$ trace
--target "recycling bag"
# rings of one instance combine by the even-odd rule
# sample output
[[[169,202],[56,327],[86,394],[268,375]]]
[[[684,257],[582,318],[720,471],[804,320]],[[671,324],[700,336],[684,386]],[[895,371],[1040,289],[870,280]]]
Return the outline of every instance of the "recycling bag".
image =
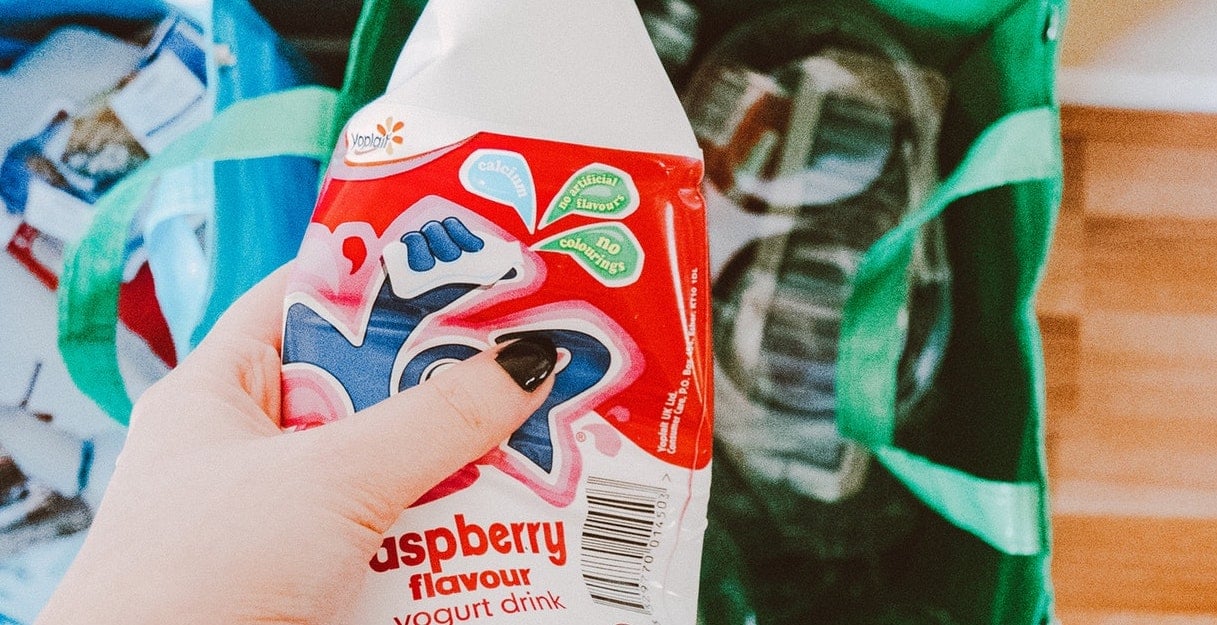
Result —
[[[1043,366],[1033,302],[1060,194],[1060,143],[1053,87],[1056,47],[1065,8],[1060,2],[931,3],[914,0],[846,2],[639,2],[706,154],[716,366],[715,456],[701,591],[701,618],[706,625],[744,623],[1041,623],[1052,619],[1048,561],[1050,542],[1043,450]]]
[[[78,549],[123,443],[128,393],[135,395],[162,375],[235,295],[292,254],[308,218],[316,186],[317,164],[277,158],[213,168],[212,161],[175,158],[176,144],[233,102],[305,81],[307,69],[243,0],[119,0],[103,3],[69,0],[35,3],[0,0],[0,244],[0,281],[6,293],[0,315],[7,329],[0,341],[6,367],[0,377],[0,611],[0,622],[30,623]],[[240,257],[211,255],[218,246],[249,248]],[[64,332],[57,325],[57,296],[68,302]],[[258,179],[274,183],[249,189],[245,181]]]
[[[94,213],[78,242],[67,249],[60,286],[59,348],[75,383],[113,418],[124,424],[130,414],[132,392],[123,379],[115,354],[117,299],[124,268],[133,255],[129,232],[140,232],[138,252],[147,258],[154,280],[156,297],[171,339],[170,354],[177,358],[188,354],[228,305],[253,284],[291,257],[300,241],[317,188],[317,149],[292,150],[299,137],[275,138],[271,127],[248,122],[225,144],[228,151],[238,145],[247,159],[263,155],[277,158],[239,161],[215,158],[208,144],[221,121],[208,120],[164,145],[134,172],[116,181],[96,200]],[[307,82],[307,68],[244,0],[213,0],[209,35],[219,42],[200,51],[215,82],[212,108],[222,112],[254,96],[275,93]],[[312,125],[333,96],[314,87],[293,103],[283,102],[279,115],[298,115]]]

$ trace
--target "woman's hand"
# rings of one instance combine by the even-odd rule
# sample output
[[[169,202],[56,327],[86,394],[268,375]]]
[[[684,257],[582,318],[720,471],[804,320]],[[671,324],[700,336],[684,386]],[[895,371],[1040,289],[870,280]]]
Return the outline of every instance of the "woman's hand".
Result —
[[[387,530],[409,504],[452,473],[496,446],[541,405],[550,389],[555,356],[552,343],[522,339],[454,365],[424,383],[346,419],[302,432],[280,431],[280,339],[286,270],[281,269],[236,303],[201,345],[174,371],[144,394],[135,407],[127,442],[84,547],[37,624],[42,625],[311,623],[331,625],[342,621],[362,585],[367,566]]]

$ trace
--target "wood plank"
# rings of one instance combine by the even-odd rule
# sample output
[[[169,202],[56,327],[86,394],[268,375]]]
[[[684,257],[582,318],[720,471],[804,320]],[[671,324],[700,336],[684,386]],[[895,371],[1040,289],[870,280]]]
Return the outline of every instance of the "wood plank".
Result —
[[[1057,463],[1061,456],[1059,425],[1068,423],[1076,410],[1079,393],[1078,358],[1078,324],[1076,318],[1055,318],[1040,316],[1042,342],[1044,353],[1046,405],[1045,424],[1045,444],[1049,475],[1054,477],[1059,471]]]
[[[1080,339],[1080,320],[1074,316],[1059,316],[1040,314],[1039,320],[1044,357],[1047,403],[1050,429],[1057,415],[1063,416],[1075,412],[1079,393]]]
[[[1037,313],[1057,317],[1076,317],[1081,314],[1084,294],[1084,262],[1086,251],[1086,233],[1084,216],[1080,210],[1062,208],[1056,222],[1044,275],[1037,293]]]
[[[1080,318],[1083,310],[1084,280],[1084,199],[1082,177],[1081,141],[1065,140],[1063,144],[1064,156],[1064,191],[1045,272],[1037,294],[1036,306],[1044,352],[1046,384],[1046,436],[1047,456],[1050,476],[1055,473],[1054,463],[1058,456],[1056,424],[1068,418],[1076,408],[1078,398],[1079,368]]]
[[[1096,611],[1217,613],[1217,560],[1212,552],[1217,543],[1217,519],[1171,519],[1070,515],[1062,514],[1054,517],[1054,552],[1052,571],[1058,604],[1064,609],[1079,609]]]
[[[1047,367],[1049,464],[1054,530],[1053,572],[1061,623],[1068,625],[1217,625],[1217,390],[1217,181],[1217,115],[1065,108],[1062,113],[1066,173],[1065,196],[1038,306]]]
[[[1053,515],[1117,516],[1170,519],[1217,519],[1217,488],[1195,488],[1131,483],[1120,479],[1101,481],[1063,477],[1059,475],[1051,481],[1052,489],[1051,501]]]
[[[1057,616],[1060,625],[1217,625],[1217,614],[1160,613],[1140,612],[1125,612],[1098,610],[1078,610],[1065,608],[1058,610]]]
[[[1211,419],[1217,404],[1217,316],[1111,312],[1089,311],[1080,321],[1079,410],[1092,417],[1115,420],[1157,417]]]
[[[1098,312],[1092,311],[1081,318],[1075,409],[1049,413],[1049,470],[1059,510],[1132,515],[1154,514],[1162,502],[1179,495],[1180,514],[1217,517],[1217,430],[1213,420],[1217,397],[1217,316],[1192,316]],[[1062,358],[1049,355],[1047,363]]]
[[[1104,218],[1091,216],[1085,220],[1084,232],[1079,237],[1085,243],[1084,258],[1073,259],[1084,275],[1083,300],[1087,306],[1101,310],[1172,314],[1217,314],[1217,221],[1199,221],[1165,217],[1149,219]]]
[[[1084,186],[1082,183],[1084,179],[1084,161],[1083,157],[1085,140],[1081,138],[1072,138],[1062,137],[1063,168],[1063,191],[1060,209],[1060,213],[1081,213],[1085,204]]]
[[[1217,185],[1213,185],[1213,172],[1217,171],[1217,145],[1200,147],[1127,143],[1087,139],[1082,148],[1085,213],[1090,214],[1144,218],[1170,217],[1196,220],[1217,219]]]
[[[1081,140],[1142,145],[1207,148],[1212,149],[1217,148],[1217,115],[1179,112],[1131,110],[1096,107],[1064,106],[1061,112],[1062,135],[1065,140]]]
[[[1089,480],[1133,486],[1151,486],[1196,489],[1217,493],[1217,432],[1211,419],[1183,419],[1175,417],[1135,418],[1113,416],[1109,418],[1085,418],[1061,419],[1054,431],[1054,451],[1057,455],[1053,466],[1056,480]],[[1209,511],[1217,519],[1217,498]]]

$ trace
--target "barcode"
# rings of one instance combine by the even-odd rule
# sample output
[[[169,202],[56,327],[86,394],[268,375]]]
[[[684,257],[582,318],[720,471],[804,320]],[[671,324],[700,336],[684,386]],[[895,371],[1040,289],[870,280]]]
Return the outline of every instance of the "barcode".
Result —
[[[659,545],[661,519],[667,506],[667,491],[661,488],[598,477],[589,477],[586,492],[588,515],[583,529],[581,562],[585,584],[594,603],[645,614],[651,614],[651,606],[643,580],[644,574],[654,562],[653,549]]]

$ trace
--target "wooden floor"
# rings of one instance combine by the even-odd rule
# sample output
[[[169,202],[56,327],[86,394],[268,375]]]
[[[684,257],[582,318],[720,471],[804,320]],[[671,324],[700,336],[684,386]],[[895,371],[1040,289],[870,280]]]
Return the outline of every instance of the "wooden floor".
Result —
[[[1066,165],[1066,190],[1054,245],[1038,304],[1048,366],[1048,450],[1053,499],[1054,553],[1053,575],[1063,625],[1217,625],[1217,116],[1188,115],[1066,108],[1062,120]]]

